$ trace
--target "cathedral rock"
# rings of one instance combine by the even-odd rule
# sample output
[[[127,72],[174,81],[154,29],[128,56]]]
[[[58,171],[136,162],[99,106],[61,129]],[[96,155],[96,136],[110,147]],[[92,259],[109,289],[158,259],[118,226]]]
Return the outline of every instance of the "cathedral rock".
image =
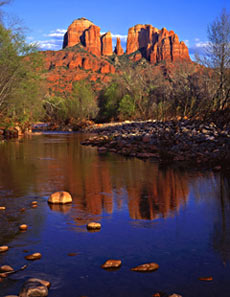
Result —
[[[81,19],[74,20],[72,24],[69,26],[67,31],[64,37],[63,45],[63,49],[67,47],[71,47],[76,45],[80,43],[82,45],[86,48],[86,50],[97,56],[103,55],[108,56],[113,54],[112,43],[112,36],[110,32],[107,33],[101,36],[100,27],[96,26],[90,21],[84,18],[79,18]]]

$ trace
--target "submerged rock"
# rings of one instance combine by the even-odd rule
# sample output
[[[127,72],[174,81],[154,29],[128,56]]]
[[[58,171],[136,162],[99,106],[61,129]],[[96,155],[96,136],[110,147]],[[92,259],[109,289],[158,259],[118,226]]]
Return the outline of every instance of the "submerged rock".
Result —
[[[63,204],[72,203],[72,198],[70,194],[70,193],[63,191],[58,191],[60,192],[56,192],[52,194],[51,194],[48,200],[48,203],[57,204]]]
[[[199,280],[202,281],[213,281],[213,277],[212,276],[208,276],[206,277],[200,277]]]
[[[149,272],[154,271],[159,269],[159,265],[156,263],[155,263],[151,262],[153,263],[148,263],[140,265],[131,269],[132,271],[143,272]]]
[[[116,269],[120,267],[122,262],[120,261],[122,260],[116,260],[110,259],[106,261],[101,267],[104,269]]]
[[[37,279],[29,279],[29,280],[25,282],[19,294],[19,297],[44,297],[48,296],[48,289],[46,285],[44,285],[44,281]]]
[[[27,260],[31,260],[31,261],[40,259],[42,256],[40,253],[33,253],[33,254],[25,256],[26,261]]]

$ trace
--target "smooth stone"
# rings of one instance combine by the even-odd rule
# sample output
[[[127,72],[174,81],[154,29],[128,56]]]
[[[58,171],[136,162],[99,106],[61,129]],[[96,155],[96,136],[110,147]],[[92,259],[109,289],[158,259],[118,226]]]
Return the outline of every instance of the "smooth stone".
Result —
[[[37,204],[34,204],[30,207],[35,208],[39,207],[38,206]]]
[[[33,254],[25,256],[26,261],[27,260],[31,260],[31,261],[40,259],[42,256],[40,253],[33,253]]]
[[[30,204],[35,205],[39,204],[38,203],[37,201],[34,201]]]
[[[8,251],[9,247],[7,246],[0,246],[0,253]]]
[[[48,288],[39,281],[26,281],[23,286],[19,294],[19,297],[44,297],[48,296]]]
[[[14,270],[11,266],[7,265],[4,265],[0,267],[0,270],[3,272],[7,272],[14,271]]]
[[[106,261],[101,267],[104,269],[109,269],[118,268],[120,267],[122,262],[120,261],[122,260],[116,260],[110,259]]]
[[[199,280],[202,281],[213,281],[213,277],[211,276],[207,276],[209,277],[200,277]]]
[[[143,272],[147,272],[154,271],[158,269],[159,269],[159,265],[156,263],[145,263],[147,264],[143,264],[138,266],[131,269],[132,271]]]
[[[70,194],[70,193],[63,191],[58,191],[60,192],[56,192],[52,194],[51,194],[48,200],[48,203],[57,204],[63,204],[72,203],[72,198]]]
[[[6,210],[6,207],[4,206],[0,206],[0,210]]]
[[[20,211],[21,212],[25,212],[26,209],[25,208],[21,208]]]
[[[182,296],[177,294],[173,294],[168,297],[182,297]]]
[[[0,278],[7,278],[8,274],[7,276],[7,273],[0,273]]]
[[[19,229],[22,231],[24,231],[28,229],[28,225],[24,224],[23,224],[19,226]]]
[[[20,297],[17,295],[6,295],[8,296],[3,296],[6,297]]]
[[[101,224],[96,222],[91,222],[87,224],[87,229],[90,230],[97,230],[101,229]]]

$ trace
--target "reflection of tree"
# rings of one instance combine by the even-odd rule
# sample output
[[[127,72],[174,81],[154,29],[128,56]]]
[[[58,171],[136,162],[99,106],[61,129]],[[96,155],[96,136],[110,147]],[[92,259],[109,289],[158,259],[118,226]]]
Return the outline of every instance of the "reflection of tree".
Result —
[[[214,226],[214,230],[213,241],[214,249],[218,251],[221,255],[222,258],[224,262],[228,260],[229,262],[230,258],[230,182],[229,178],[225,177],[221,174],[219,176],[218,189],[218,196],[217,194],[219,204],[218,205],[218,219]]]

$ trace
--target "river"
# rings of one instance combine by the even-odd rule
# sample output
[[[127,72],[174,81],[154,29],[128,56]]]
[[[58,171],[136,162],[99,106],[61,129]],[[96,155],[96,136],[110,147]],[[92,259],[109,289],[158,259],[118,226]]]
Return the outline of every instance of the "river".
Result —
[[[174,168],[165,168],[154,162],[125,157],[114,154],[99,154],[96,148],[81,146],[80,142],[88,135],[78,134],[46,133],[0,143],[0,206],[6,206],[6,210],[0,210],[0,245],[6,245],[10,247],[8,252],[0,254],[0,265],[8,264],[17,269],[28,263],[27,269],[14,274],[0,282],[0,296],[18,294],[27,277],[37,277],[52,282],[48,297],[76,297],[80,296],[97,297],[151,297],[155,292],[176,293],[186,297],[209,297],[214,296],[229,297],[230,261],[230,179],[222,172],[181,170]],[[73,198],[73,204],[64,206],[50,206],[47,201],[50,194],[61,189],[70,192]],[[129,270],[137,265],[156,261],[159,265],[159,269],[151,273],[140,273]],[[108,259],[122,259],[122,267],[115,271],[102,270],[101,265]],[[102,229],[98,232],[87,232],[86,225],[90,220],[102,223]],[[23,257],[34,252],[39,252],[43,255],[40,260],[29,262]],[[26,232],[18,232],[18,226],[24,223],[30,226]],[[212,276],[214,281],[204,282],[198,278]],[[38,208],[30,208],[33,200],[38,201]]]

